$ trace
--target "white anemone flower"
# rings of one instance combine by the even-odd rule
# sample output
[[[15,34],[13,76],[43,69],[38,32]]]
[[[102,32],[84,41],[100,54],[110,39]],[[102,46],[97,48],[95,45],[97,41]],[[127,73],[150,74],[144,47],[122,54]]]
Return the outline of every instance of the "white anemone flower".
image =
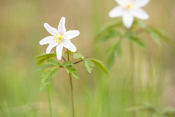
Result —
[[[52,27],[47,23],[44,23],[44,26],[46,29],[52,36],[50,36],[46,37],[39,42],[40,45],[49,44],[49,45],[46,50],[46,53],[50,53],[52,48],[56,47],[56,52],[58,60],[61,60],[63,47],[64,47],[73,52],[76,52],[77,48],[71,43],[70,39],[71,39],[79,35],[81,33],[77,30],[70,30],[66,32],[65,23],[65,17],[62,17],[60,21],[58,26],[58,30]]]
[[[140,8],[143,7],[148,4],[150,0],[114,0],[120,5],[116,7],[109,12],[109,15],[111,18],[118,17],[122,16],[123,22],[125,26],[125,27],[129,28],[131,27],[134,20],[134,17],[136,17],[140,19],[145,20],[149,19],[149,15],[143,10]]]

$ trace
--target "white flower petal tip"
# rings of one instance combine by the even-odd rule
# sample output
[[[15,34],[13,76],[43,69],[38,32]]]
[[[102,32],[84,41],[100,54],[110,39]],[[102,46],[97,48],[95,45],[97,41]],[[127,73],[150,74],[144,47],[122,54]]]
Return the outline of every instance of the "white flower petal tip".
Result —
[[[145,20],[149,19],[149,15],[143,10],[140,8],[136,8],[138,9],[135,9],[131,11],[132,15],[140,19]]]
[[[57,29],[56,29],[52,27],[47,23],[44,23],[44,26],[47,31],[52,35],[54,35],[58,32]]]
[[[62,17],[59,23],[58,28],[58,32],[60,32],[63,36],[65,32],[66,34],[65,21],[66,20],[65,17]]]
[[[47,37],[46,37],[39,42],[40,45],[43,45],[48,44],[54,41],[54,37],[53,36],[49,36]]]
[[[56,48],[57,58],[59,60],[61,60],[63,47],[63,44],[59,44],[59,46],[58,44]]]
[[[54,43],[50,43],[46,50],[46,52],[48,55],[51,51],[53,47],[54,48],[58,43],[52,42]]]
[[[79,35],[81,33],[77,30],[69,30],[71,31],[67,31],[64,36],[64,39],[71,39]]]
[[[73,52],[76,52],[77,50],[77,49],[74,44],[72,44],[70,40],[65,40],[63,44],[63,46]]]
[[[136,0],[134,1],[135,7],[136,8],[140,8],[145,6],[151,1],[149,0]]]
[[[122,16],[122,15],[124,11],[124,9],[122,7],[118,6],[116,7],[109,12],[109,17],[113,18]]]
[[[129,28],[127,29],[131,28],[132,24],[134,20],[134,17],[129,13],[125,13],[123,17],[123,22],[126,28]]]

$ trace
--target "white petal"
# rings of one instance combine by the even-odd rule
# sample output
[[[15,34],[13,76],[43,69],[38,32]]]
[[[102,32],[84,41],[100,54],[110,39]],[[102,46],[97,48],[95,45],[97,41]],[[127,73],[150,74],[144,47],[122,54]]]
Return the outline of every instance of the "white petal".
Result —
[[[70,40],[65,40],[64,39],[63,46],[73,52],[76,52],[77,48],[72,44]]]
[[[58,44],[56,48],[57,58],[59,60],[61,60],[62,55],[63,45],[61,42],[60,44]]]
[[[66,32],[65,23],[65,17],[62,17],[59,23],[58,28],[58,32],[60,32],[63,36],[65,32]]]
[[[43,45],[51,43],[54,41],[54,36],[50,36],[46,37],[39,42],[40,45]]]
[[[52,35],[54,35],[58,32],[57,29],[54,28],[49,25],[48,23],[44,23],[44,26],[48,32]]]
[[[130,28],[132,25],[134,18],[131,13],[127,12],[125,12],[125,14],[123,16],[123,22],[125,26],[125,27]]]
[[[135,0],[134,3],[134,7],[137,8],[143,7],[147,5],[148,4],[150,0]]]
[[[129,0],[115,0],[119,5],[125,7],[127,5],[128,1]]]
[[[71,31],[67,31],[64,36],[64,39],[71,39],[79,35],[81,33],[77,30],[69,30]]]
[[[134,16],[140,19],[145,20],[149,19],[149,15],[143,10],[139,8],[131,10],[131,12],[133,15]]]
[[[50,53],[51,49],[55,47],[58,43],[54,42],[52,43],[50,43],[46,50],[46,53]]]
[[[112,18],[122,16],[124,12],[124,11],[123,7],[119,6],[116,7],[109,12],[109,16]]]

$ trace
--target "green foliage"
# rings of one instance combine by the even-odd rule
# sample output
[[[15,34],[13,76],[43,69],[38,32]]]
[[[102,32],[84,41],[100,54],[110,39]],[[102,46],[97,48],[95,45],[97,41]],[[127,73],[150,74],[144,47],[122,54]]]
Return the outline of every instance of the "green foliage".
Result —
[[[96,59],[90,58],[91,61],[97,66],[109,77],[110,77],[108,72],[104,66],[102,62]]]
[[[3,100],[3,101],[5,108],[7,116],[7,117],[11,117],[11,114],[9,109],[5,100]]]
[[[164,32],[161,31],[161,30],[151,27],[149,27],[146,31],[150,34],[154,41],[160,46],[161,45],[160,40],[161,39],[170,45],[170,46],[175,47],[175,43],[173,42],[172,41],[172,40],[167,37],[164,33]]]
[[[113,44],[115,45],[108,49],[110,50],[107,51],[110,51],[110,54],[107,60],[107,68],[110,69],[111,69],[111,68],[113,65],[115,61],[115,54],[116,52],[118,56],[121,57],[122,55],[121,43],[121,39],[119,40],[118,40],[116,44]]]
[[[42,81],[41,79],[40,91],[41,91],[46,88],[46,86],[50,84],[50,79],[56,77],[56,74],[58,67],[53,67],[55,68],[52,68],[43,73],[41,77],[43,77]]]
[[[90,74],[92,71],[92,67],[94,67],[94,63],[90,60],[88,59],[84,59],[85,65],[85,66]]]
[[[40,71],[46,68],[56,66],[52,64],[47,64],[45,65],[44,65],[35,70],[34,72]]]
[[[122,21],[118,22],[110,23],[100,29],[97,33],[96,38],[100,37],[102,35],[106,32],[112,29],[117,27],[122,26]]]
[[[114,64],[115,60],[115,53],[113,51],[109,56],[107,60],[107,67],[109,71]]]
[[[74,53],[73,56],[74,59],[84,59],[85,57],[79,53]]]
[[[68,73],[73,72],[77,72],[77,70],[71,67],[65,66],[66,70]]]
[[[151,29],[149,29],[147,30],[154,41],[156,43],[160,46],[162,45],[160,39],[159,35],[153,30]]]
[[[48,61],[47,59],[47,62],[57,66],[60,66],[60,64],[58,60],[53,59],[49,59]]]
[[[75,78],[80,79],[77,73],[78,72],[71,72],[71,73]]]
[[[65,66],[65,68],[67,72],[72,74],[75,78],[80,79],[79,77],[76,69],[68,66]]]
[[[39,60],[37,62],[38,65],[44,62],[44,61],[49,59],[53,57],[56,57],[56,53],[50,53],[48,54],[44,54],[34,57]]]
[[[74,65],[74,62],[69,61],[66,61],[61,65],[65,67],[65,66],[69,66]]]
[[[121,36],[121,33],[119,31],[113,30],[111,31],[109,31],[106,35],[101,37],[102,38],[97,38],[96,43],[98,44],[110,39],[112,39],[112,38]]]

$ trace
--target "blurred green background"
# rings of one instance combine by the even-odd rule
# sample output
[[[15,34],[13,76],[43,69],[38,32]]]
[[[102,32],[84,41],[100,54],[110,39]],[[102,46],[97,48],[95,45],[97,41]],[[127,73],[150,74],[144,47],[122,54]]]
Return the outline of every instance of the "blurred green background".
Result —
[[[118,4],[113,0],[0,0],[0,117],[49,117],[49,109],[47,93],[47,89],[46,89],[39,93],[40,80],[41,81],[40,72],[34,72],[37,67],[34,57],[35,56],[45,52],[47,45],[43,46],[39,46],[39,41],[43,38],[49,35],[42,24],[47,23],[56,28],[62,16],[66,17],[66,26],[67,30],[79,30],[81,34],[72,41],[83,55],[101,60],[106,66],[106,59],[108,55],[106,53],[106,48],[112,44],[115,40],[98,45],[94,45],[94,37],[98,30],[107,23],[121,20],[121,18],[110,19],[108,15],[109,11]],[[132,110],[131,88],[130,73],[131,75],[130,64],[131,61],[128,41],[124,41],[122,44],[123,56],[119,58],[116,55],[116,61],[110,72],[111,76],[111,79],[104,74],[100,72],[98,68],[94,69],[92,74],[89,74],[83,64],[83,63],[76,65],[81,80],[73,78],[75,109],[75,113],[76,117],[134,117]],[[136,45],[135,49],[136,67],[135,73],[136,95],[136,106],[140,106],[144,105],[148,107],[144,109],[137,109],[138,117],[152,117],[153,110],[157,108],[157,113],[153,116],[159,116],[160,113],[168,109],[172,109],[175,105],[175,53],[174,49],[167,44],[163,42],[162,47],[157,46],[150,37],[142,33],[140,36],[146,44],[148,51],[141,50]],[[158,28],[164,30],[169,37],[175,42],[175,35],[174,31],[175,23],[175,0],[152,0],[144,9],[150,15],[150,19],[146,21],[148,24]],[[50,87],[53,87],[51,94],[53,117],[71,117],[71,108],[70,87],[68,75],[64,69],[60,69],[57,74]],[[168,114],[173,117],[175,116],[175,115]]]

